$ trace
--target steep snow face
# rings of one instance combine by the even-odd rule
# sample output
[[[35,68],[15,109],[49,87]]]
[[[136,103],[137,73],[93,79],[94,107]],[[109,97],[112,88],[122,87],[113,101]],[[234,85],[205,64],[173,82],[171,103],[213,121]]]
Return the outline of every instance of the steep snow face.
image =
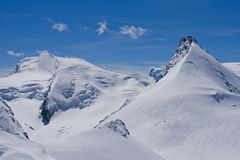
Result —
[[[21,137],[6,133],[7,132],[1,132],[0,130],[0,159],[3,160],[55,160],[55,159],[48,155],[44,148],[40,145],[36,143]]]
[[[23,130],[21,126],[14,116],[14,115],[11,109],[5,102],[0,99],[0,133],[1,131],[5,131],[5,132],[20,136],[21,137],[28,138],[26,133]]]
[[[234,160],[238,160],[240,156],[239,150],[240,146],[240,134],[238,134],[240,127],[238,121],[240,114],[240,96],[239,92],[240,86],[240,78],[227,69],[214,58],[201,48],[197,43],[193,42],[190,47],[188,53],[183,57],[169,70],[167,74],[156,83],[151,85],[138,95],[122,108],[101,122],[121,119],[126,123],[131,134],[140,141],[160,154],[164,159],[171,160],[199,160],[203,159],[214,160],[226,160],[230,159]]]
[[[3,160],[43,160],[41,159],[48,160],[55,160],[49,156],[41,145],[38,144],[29,140],[27,134],[23,131],[22,127],[14,116],[14,115],[11,109],[7,104],[7,103],[0,99],[0,159]]]
[[[189,53],[191,46],[193,43],[198,44],[196,39],[191,36],[186,36],[188,37],[182,37],[180,40],[176,50],[169,62],[165,66],[161,67],[157,67],[152,69],[148,75],[157,81],[158,81],[166,75],[172,67],[173,68],[179,62]]]

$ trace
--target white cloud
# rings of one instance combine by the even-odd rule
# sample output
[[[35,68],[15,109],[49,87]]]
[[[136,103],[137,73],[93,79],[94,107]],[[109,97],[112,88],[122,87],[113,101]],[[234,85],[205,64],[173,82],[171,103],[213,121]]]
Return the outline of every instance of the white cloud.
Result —
[[[48,22],[52,24],[52,29],[57,30],[59,32],[63,32],[69,30],[68,25],[64,23],[58,23],[49,18],[46,18]]]
[[[98,32],[98,35],[100,35],[107,31],[108,30],[107,23],[106,21],[102,21],[104,22],[100,22],[98,23],[99,27],[96,31]]]
[[[128,35],[129,36],[133,39],[137,39],[144,35],[149,30],[140,27],[130,26],[124,26],[120,28],[120,34],[124,35]]]
[[[22,52],[15,52],[11,50],[9,50],[8,52],[7,50],[7,55],[12,56],[18,57],[23,56],[24,56],[24,53]]]
[[[63,23],[56,23],[51,27],[54,29],[58,31],[59,32],[63,32],[68,30],[68,25]]]

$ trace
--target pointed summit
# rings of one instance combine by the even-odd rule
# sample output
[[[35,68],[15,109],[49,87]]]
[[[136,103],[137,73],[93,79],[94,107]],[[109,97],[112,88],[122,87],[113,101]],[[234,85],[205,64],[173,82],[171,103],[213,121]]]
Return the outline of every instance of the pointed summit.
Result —
[[[240,88],[239,90],[240,83],[239,78],[235,74],[231,72],[227,69],[204,49],[198,45],[196,39],[191,36],[187,36],[180,39],[179,44],[175,52],[170,60],[166,65],[161,68],[155,68],[151,70],[150,75],[152,77],[157,81],[162,80],[168,83],[171,81],[180,81],[184,82],[190,80],[195,83],[180,84],[186,86],[192,86],[189,88],[196,88],[195,84],[202,85],[203,89],[207,86],[210,88],[217,87],[215,88],[221,87],[220,88],[235,94],[240,94]],[[208,83],[206,83],[207,81],[212,82],[211,85]],[[161,79],[164,77],[165,80]]]
[[[189,43],[190,44],[194,42],[194,43],[198,44],[197,40],[192,36],[190,34],[189,36],[183,37],[180,38],[180,41],[179,46],[185,43]]]
[[[174,53],[169,62],[164,67],[160,68],[154,68],[150,71],[149,76],[154,78],[157,82],[158,81],[162,78],[168,73],[169,69],[174,67],[179,61],[189,53],[190,49],[193,44],[198,44],[197,40],[192,36],[187,36],[185,37],[181,37],[178,45],[175,52]]]

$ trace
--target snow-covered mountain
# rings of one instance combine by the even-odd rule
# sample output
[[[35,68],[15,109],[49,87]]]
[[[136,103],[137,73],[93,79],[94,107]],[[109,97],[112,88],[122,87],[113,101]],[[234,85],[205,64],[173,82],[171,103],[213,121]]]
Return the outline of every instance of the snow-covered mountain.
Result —
[[[37,57],[31,57],[23,59],[17,64],[15,72],[6,77],[0,78],[0,95],[3,100],[9,104],[13,110],[17,119],[29,136],[30,140],[23,141],[16,138],[15,142],[24,145],[23,150],[40,143],[46,148],[41,151],[41,146],[36,147],[36,151],[29,149],[32,154],[39,151],[43,153],[40,157],[46,156],[45,149],[58,160],[64,159],[86,159],[99,160],[114,159],[118,160],[125,159],[137,159],[162,160],[160,156],[153,152],[143,145],[129,136],[126,138],[118,134],[122,128],[124,123],[119,123],[108,122],[104,128],[94,128],[102,118],[113,112],[125,103],[126,99],[136,96],[145,85],[134,78],[129,76],[104,70],[83,60],[75,58],[65,58],[57,57],[47,52],[43,52]],[[11,149],[27,160],[29,154],[22,153],[18,145],[4,135],[4,143],[9,143],[12,147],[17,146]],[[39,157],[33,156],[33,159]],[[115,122],[122,122],[118,120]],[[46,157],[41,159],[47,159]]]
[[[154,85],[153,84],[140,93],[139,95],[129,101],[129,103],[101,122],[116,119],[120,119],[124,121],[132,135],[138,140],[162,156],[165,160],[199,160],[203,159],[214,160],[226,160],[228,159],[235,160],[239,159],[240,155],[239,149],[240,147],[240,136],[239,132],[240,128],[240,123],[237,122],[240,115],[240,78],[225,67],[198,45],[197,41],[190,37],[181,38],[178,48],[184,48],[172,56],[171,61],[167,64],[163,73]]]
[[[32,57],[21,60],[17,65],[16,72],[6,77],[0,79],[0,95],[3,100],[7,101],[15,113],[17,118],[24,128],[30,134],[40,128],[46,128],[42,124],[47,125],[51,121],[53,121],[52,126],[55,122],[62,121],[55,129],[60,131],[66,122],[66,127],[74,128],[71,125],[75,125],[79,126],[79,123],[83,123],[88,128],[95,126],[100,118],[105,116],[113,111],[124,103],[125,100],[130,97],[135,96],[144,85],[133,78],[120,74],[104,70],[83,60],[75,58],[65,58],[57,57],[44,51],[39,57]],[[66,115],[66,120],[57,120],[59,116],[63,119]],[[74,116],[70,116],[72,112],[74,112]],[[89,122],[85,122],[87,118]],[[68,123],[71,123],[69,127]]]
[[[240,116],[240,79],[238,75],[238,64],[222,64],[203,49],[194,37],[188,36],[181,38],[176,50],[169,62],[161,68],[152,69],[149,75],[156,80],[150,84],[143,83],[142,78],[117,73],[102,69],[81,59],[57,57],[45,51],[38,56],[23,59],[17,64],[15,72],[6,77],[0,78],[0,117],[5,117],[0,126],[0,159],[54,159],[61,160],[76,159],[99,160],[164,160],[200,160],[204,159],[211,160],[238,160],[240,156],[240,124],[237,120]],[[28,134],[30,141],[26,138]]]

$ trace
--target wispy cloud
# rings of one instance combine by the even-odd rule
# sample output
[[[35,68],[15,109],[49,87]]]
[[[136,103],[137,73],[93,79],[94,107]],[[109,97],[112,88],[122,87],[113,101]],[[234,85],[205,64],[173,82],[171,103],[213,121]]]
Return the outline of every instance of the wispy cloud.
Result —
[[[59,32],[64,32],[69,30],[69,29],[68,25],[64,23],[56,22],[49,18],[47,18],[48,22],[52,24],[52,29],[53,29]]]
[[[228,32],[233,33],[240,33],[240,28],[236,28],[232,29],[229,29]]]
[[[107,25],[108,25],[106,21],[102,21],[104,22],[100,22],[98,23],[99,27],[96,31],[97,31],[98,35],[100,35],[106,32],[108,29]]]
[[[11,56],[18,57],[24,56],[24,53],[22,52],[15,52],[11,50],[9,50],[8,52],[7,50],[7,55]]]
[[[145,35],[148,30],[141,27],[130,26],[124,25],[126,26],[120,27],[120,34],[124,35],[128,35],[129,36],[133,39],[137,39],[144,35]]]
[[[191,31],[199,36],[197,37],[206,38],[204,37],[215,36],[231,36],[237,34],[239,34],[240,32],[240,28],[221,28],[217,29],[209,29],[201,30],[202,29],[193,30]]]

